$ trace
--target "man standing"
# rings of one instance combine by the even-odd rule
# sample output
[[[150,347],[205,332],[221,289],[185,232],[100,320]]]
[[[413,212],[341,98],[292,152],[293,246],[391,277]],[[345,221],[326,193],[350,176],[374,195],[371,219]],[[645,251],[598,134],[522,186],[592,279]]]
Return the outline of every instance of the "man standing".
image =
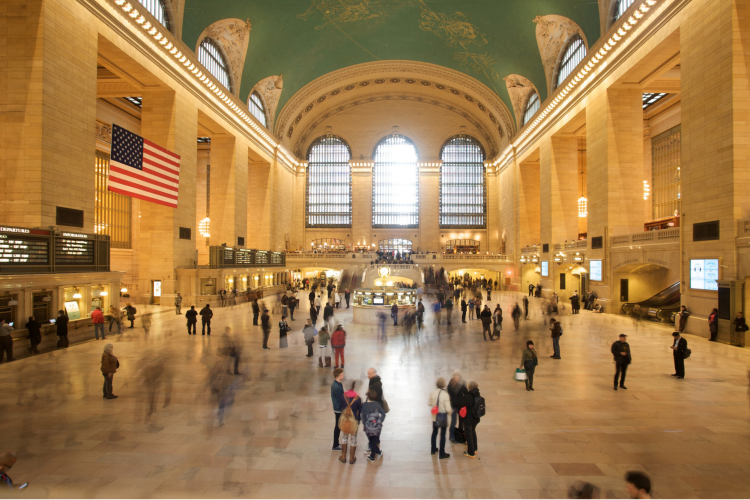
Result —
[[[315,302],[314,302],[317,313],[320,314],[321,302],[321,298],[322,292],[321,294],[316,296],[315,298]]]
[[[310,310],[310,318],[313,326],[315,326],[317,321],[318,316],[318,312],[313,303],[311,303]]]
[[[619,334],[619,340],[613,343],[611,350],[616,366],[616,370],[614,378],[614,390],[618,390],[618,376],[619,378],[619,387],[623,389],[627,389],[624,385],[624,381],[626,376],[627,366],[632,362],[630,347],[627,341],[627,335],[623,334]]]
[[[535,288],[533,284],[529,283],[528,289],[529,291],[529,296],[533,296],[534,294],[534,290]]]
[[[376,398],[372,400],[378,402],[384,409],[382,382],[381,377],[377,373],[375,368],[369,368],[367,374],[369,381],[369,390],[376,392]]]
[[[580,301],[577,290],[572,297],[570,297],[572,312],[572,314],[579,314],[580,306]]]
[[[351,295],[349,289],[346,289],[345,292],[345,296],[346,308],[348,309],[350,305],[350,299]]]
[[[308,319],[304,328],[303,327],[304,340],[307,346],[307,353],[306,357],[313,357],[313,345],[315,336],[317,336],[317,331],[311,323],[311,319]]]
[[[447,324],[451,326],[451,320],[453,305],[453,301],[449,296],[445,303],[445,307],[447,316]]]
[[[7,362],[13,361],[13,342],[11,337],[13,329],[10,325],[6,323],[4,319],[0,318],[0,363],[3,359],[3,353],[5,353]]]
[[[181,315],[181,310],[182,298],[180,293],[178,292],[175,298],[174,302],[176,311],[176,315]]]
[[[288,305],[289,307],[291,320],[294,321],[294,319],[293,315],[294,311],[297,306],[297,301],[296,299],[293,295],[289,297],[288,301]]]
[[[94,325],[95,333],[95,337],[97,341],[99,338],[99,331],[101,331],[102,339],[105,339],[104,330],[104,316],[102,311],[100,307],[97,307],[92,313],[91,318],[92,316],[92,324]]]
[[[561,359],[560,352],[559,339],[562,334],[562,329],[560,323],[553,318],[551,318],[550,321],[551,327],[549,328],[551,332],[551,337],[553,341],[554,354],[549,357],[556,359]]]
[[[185,316],[187,320],[187,326],[188,334],[191,335],[191,327],[192,329],[192,334],[196,336],[196,329],[198,312],[194,310],[196,306],[192,305],[189,311],[186,312]]]
[[[683,380],[685,376],[684,359],[684,354],[687,349],[687,340],[681,337],[679,332],[673,332],[674,342],[672,346],[675,369],[675,373],[671,375]]]
[[[489,306],[485,305],[484,308],[479,315],[483,328],[483,337],[486,342],[487,338],[486,336],[489,332],[490,340],[494,341],[493,335],[491,331],[492,317],[492,312],[490,311]]]
[[[523,297],[524,315],[524,319],[528,319],[528,314],[529,302],[527,297],[525,296]]]
[[[257,298],[256,300],[255,298],[252,304],[253,322],[253,326],[258,326],[258,321],[260,313],[260,309]]]
[[[331,345],[334,351],[334,360],[335,364],[334,368],[344,368],[345,361],[344,356],[344,351],[346,344],[346,333],[342,326],[338,325],[331,336]]]
[[[461,303],[462,319],[462,323],[467,323],[466,318],[467,309],[468,307],[465,299],[463,298],[462,297]]]
[[[202,335],[206,335],[206,326],[208,326],[208,334],[210,337],[211,331],[211,320],[213,313],[208,303],[201,309],[200,313],[202,320]]]
[[[263,349],[268,350],[270,349],[267,345],[268,340],[270,332],[270,317],[268,313],[268,310],[264,308],[263,314],[261,316],[261,324],[263,332]]]
[[[341,447],[339,443],[340,431],[338,424],[341,413],[346,406],[342,382],[344,378],[344,372],[343,368],[335,368],[333,372],[334,380],[331,385],[331,394],[332,404],[335,416],[335,424],[333,438],[333,444],[332,451],[340,451]]]
[[[394,302],[391,308],[391,316],[393,320],[394,324],[395,327],[399,324],[397,322],[398,318],[398,307],[396,303]]]

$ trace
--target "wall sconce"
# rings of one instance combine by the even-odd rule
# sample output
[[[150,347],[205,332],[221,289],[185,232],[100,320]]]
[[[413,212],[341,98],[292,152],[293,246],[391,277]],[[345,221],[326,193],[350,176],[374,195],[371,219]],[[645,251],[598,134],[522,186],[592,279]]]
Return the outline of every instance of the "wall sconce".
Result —
[[[127,293],[128,291],[128,289],[127,288],[123,286],[120,291],[122,293]]]
[[[77,287],[74,289],[76,290],[72,297],[75,299],[79,299],[83,297],[82,296],[79,291]]]
[[[45,302],[49,302],[53,299],[48,295],[45,295],[41,300]],[[46,289],[43,288],[42,291],[42,293],[47,293]]]

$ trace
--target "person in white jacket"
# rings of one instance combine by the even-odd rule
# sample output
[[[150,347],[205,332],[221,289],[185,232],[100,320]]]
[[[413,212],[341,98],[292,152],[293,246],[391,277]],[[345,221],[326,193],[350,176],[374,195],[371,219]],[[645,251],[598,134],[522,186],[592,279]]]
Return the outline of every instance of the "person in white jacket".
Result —
[[[339,308],[340,306],[340,297],[338,292],[336,291],[334,294],[335,308]]]
[[[322,296],[318,295],[315,297],[315,301],[314,304],[318,313],[318,315],[320,314],[321,302],[321,297]]]
[[[446,383],[445,379],[441,377],[437,380],[436,387],[430,394],[428,401],[428,406],[432,407],[432,413],[433,429],[431,441],[431,455],[439,451],[439,459],[449,458],[450,454],[445,453],[445,441],[446,429],[448,425],[448,415],[453,411],[450,402],[450,396],[445,389]],[[440,446],[438,450],[436,444],[436,440],[439,429],[440,431]]]

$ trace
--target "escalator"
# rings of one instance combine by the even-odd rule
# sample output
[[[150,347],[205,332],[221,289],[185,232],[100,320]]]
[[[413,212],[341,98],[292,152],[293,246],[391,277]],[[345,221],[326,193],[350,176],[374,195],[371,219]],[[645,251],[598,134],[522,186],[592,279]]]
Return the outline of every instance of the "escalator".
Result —
[[[636,316],[654,321],[667,322],[673,322],[675,313],[679,312],[680,306],[680,282],[676,283],[658,293],[650,298],[640,302],[634,303],[624,303],[622,306],[622,312],[627,315]]]
[[[344,270],[341,275],[341,278],[338,284],[337,289],[341,294],[345,290],[351,286],[352,274],[349,270]]]

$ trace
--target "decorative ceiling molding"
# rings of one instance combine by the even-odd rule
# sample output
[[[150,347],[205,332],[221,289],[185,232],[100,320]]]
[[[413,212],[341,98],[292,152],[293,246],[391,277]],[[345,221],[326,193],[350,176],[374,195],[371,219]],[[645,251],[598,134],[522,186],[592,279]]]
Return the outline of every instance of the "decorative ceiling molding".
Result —
[[[201,33],[196,44],[195,53],[199,53],[198,49],[204,38],[209,37],[219,43],[224,51],[227,57],[233,79],[234,93],[237,94],[240,88],[249,39],[248,35],[251,28],[250,20],[244,21],[240,19],[231,18],[218,21],[210,25]]]
[[[306,85],[289,100],[282,110],[275,126],[275,134],[284,143],[291,145],[299,142],[295,135],[295,130],[303,122],[320,113],[319,109],[337,105],[339,100],[352,93],[360,97],[374,92],[381,93],[383,88],[392,94],[412,93],[417,95],[423,88],[425,101],[434,100],[443,101],[452,100],[471,105],[475,110],[474,117],[484,116],[486,129],[493,130],[494,141],[501,149],[515,132],[516,126],[510,111],[497,95],[482,83],[460,72],[432,64],[409,61],[379,61],[356,65],[330,73]]]
[[[553,78],[560,53],[564,48],[571,35],[578,34],[582,39],[587,49],[589,45],[583,30],[573,21],[566,17],[555,15],[548,15],[546,16],[538,16],[533,20],[536,25],[536,37],[538,46],[544,69],[547,85],[547,95],[551,94],[554,88]]]
[[[394,94],[385,90],[381,93],[355,96],[338,103],[335,107],[330,107],[321,114],[313,117],[311,121],[305,124],[294,136],[294,143],[293,152],[299,158],[304,158],[309,145],[315,138],[310,136],[315,129],[321,125],[324,121],[338,113],[358,106],[375,102],[391,101],[396,102],[401,101],[418,102],[443,108],[461,116],[479,130],[483,144],[489,153],[488,158],[493,157],[501,150],[497,140],[498,131],[487,127],[485,123],[477,119],[476,115],[471,108],[459,106],[453,102],[417,94]]]
[[[522,125],[522,120],[526,105],[530,95],[535,91],[538,95],[538,91],[531,81],[520,75],[512,74],[505,77],[506,86],[511,99],[516,120],[516,126],[520,129]]]
[[[279,100],[283,87],[283,75],[274,75],[263,79],[256,84],[252,89],[246,100],[248,100],[253,91],[257,91],[261,96],[265,104],[268,123],[267,128],[273,131],[274,120]]]

